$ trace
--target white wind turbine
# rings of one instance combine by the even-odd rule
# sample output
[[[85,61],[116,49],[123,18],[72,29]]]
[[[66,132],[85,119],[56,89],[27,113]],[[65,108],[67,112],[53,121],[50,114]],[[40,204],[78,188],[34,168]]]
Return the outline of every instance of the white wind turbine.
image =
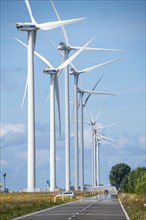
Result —
[[[37,52],[35,50],[34,53],[35,55],[49,67],[50,68],[44,68],[43,71],[45,73],[50,74],[50,191],[54,191],[55,190],[56,170],[56,165],[55,161],[56,159],[55,155],[56,149],[55,127],[55,92],[58,106],[59,120],[60,134],[61,132],[61,128],[60,109],[59,92],[58,79],[58,75],[62,69],[63,69],[73,61],[83,50],[93,39],[93,38],[87,42],[84,46],[69,58],[58,67],[56,68],[53,67],[49,61]],[[15,39],[19,42],[24,46],[27,48],[29,47],[21,41],[17,39]]]
[[[106,95],[113,95],[113,96],[116,94],[104,92],[99,92],[91,90],[90,92],[90,90],[86,90],[77,88],[78,90],[80,101],[80,164],[81,162],[80,166],[80,170],[81,184],[81,191],[85,190],[84,189],[84,139],[83,122],[83,107],[85,107],[87,102],[84,102],[83,104],[83,96],[85,93],[89,94]],[[99,81],[98,82],[99,84]],[[97,83],[96,84],[97,86]]]
[[[86,110],[87,117],[88,119],[88,123],[91,127],[92,135],[92,169],[92,185],[93,187],[100,186],[100,144],[102,143],[106,143],[111,145],[113,145],[109,142],[114,140],[110,138],[103,135],[101,135],[102,130],[107,127],[115,125],[117,123],[114,123],[106,125],[99,126],[97,123],[98,117],[99,119],[100,112],[99,112],[94,120],[93,119],[89,113],[87,112],[87,108]]]
[[[35,121],[34,100],[34,61],[33,57],[36,39],[36,34],[39,29],[44,30],[48,30],[56,28],[62,26],[60,25],[64,25],[79,21],[82,19],[77,19],[51,22],[38,24],[35,20],[32,13],[30,5],[28,0],[25,0],[26,5],[31,19],[31,22],[26,23],[16,23],[16,28],[21,31],[27,31],[28,35],[28,73],[27,77],[28,97],[28,167],[27,192],[31,192],[35,191]]]
[[[65,156],[66,160],[65,165],[66,163],[66,190],[69,190],[70,188],[70,168],[69,170],[70,164],[70,117],[69,98],[69,70],[68,65],[65,69],[65,116],[66,114],[65,121],[65,148],[66,154]],[[65,44],[64,42],[61,42],[58,48],[59,50],[64,51],[64,60],[68,59],[69,54],[71,50],[78,50],[82,47],[76,46],[71,46],[69,43],[68,37],[65,29],[63,25],[61,27],[65,40]],[[78,150],[77,132],[77,127],[75,124],[75,190],[78,190]],[[122,50],[109,49],[101,48],[91,48],[88,47],[84,48],[84,51],[94,51],[113,52],[121,52]],[[52,0],[50,0],[51,3],[55,13],[59,21],[61,21],[60,15],[58,13],[56,9],[54,4],[53,4]]]

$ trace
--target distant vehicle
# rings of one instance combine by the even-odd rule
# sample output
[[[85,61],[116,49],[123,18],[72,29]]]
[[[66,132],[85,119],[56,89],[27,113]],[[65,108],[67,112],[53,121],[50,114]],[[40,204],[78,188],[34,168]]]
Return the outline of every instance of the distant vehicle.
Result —
[[[76,196],[74,192],[70,191],[64,191],[66,192],[62,192],[61,195],[63,196],[67,196],[71,198],[75,198]]]
[[[109,193],[108,190],[104,190],[104,194],[108,194]]]

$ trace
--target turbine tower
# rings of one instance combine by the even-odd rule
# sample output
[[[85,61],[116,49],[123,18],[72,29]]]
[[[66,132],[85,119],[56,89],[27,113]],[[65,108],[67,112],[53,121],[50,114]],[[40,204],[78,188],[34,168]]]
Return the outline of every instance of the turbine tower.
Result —
[[[70,116],[69,97],[69,70],[68,65],[65,69],[65,153],[65,157],[66,177],[66,190],[68,191],[70,188]],[[60,42],[60,44],[58,48],[59,50],[64,51],[64,60],[68,59],[69,54],[71,50],[78,50],[82,47],[76,46],[71,46],[69,43],[68,37],[65,29],[63,25],[61,27],[65,40],[65,44],[64,42]],[[78,138],[77,140],[78,131],[77,124],[75,124],[75,168],[75,190],[78,190],[79,183],[78,176]],[[84,48],[84,51],[94,51],[113,52],[121,52],[122,50],[109,49],[99,48],[91,48],[88,47]],[[58,13],[56,9],[54,4],[53,4],[52,0],[50,0],[51,3],[55,13],[59,21],[61,21],[60,15]],[[76,81],[74,84],[74,92],[76,89],[77,79]],[[76,100],[77,96],[77,94],[75,97]],[[77,121],[77,117],[76,120],[74,121]],[[76,113],[76,115],[75,118],[77,115]]]
[[[96,127],[96,123],[95,126],[96,128],[94,132],[95,132],[95,163],[94,161],[95,167],[95,178],[94,182],[96,183],[95,186],[100,186],[101,182],[100,181],[100,147],[101,143],[104,143],[112,145],[109,141],[113,141],[112,139],[105,136],[103,136],[99,133],[101,133],[103,128],[110,126],[115,124],[115,123],[110,125],[104,126],[101,128]]]
[[[55,127],[55,92],[56,94],[57,101],[58,107],[59,119],[60,135],[61,133],[61,124],[60,109],[59,90],[58,81],[58,77],[60,73],[61,70],[63,69],[73,61],[83,50],[93,39],[92,37],[80,50],[79,50],[64,62],[58,67],[56,68],[53,67],[49,61],[40,54],[38,52],[34,51],[34,54],[42,61],[48,66],[48,68],[44,68],[43,71],[44,73],[49,74],[50,74],[50,191],[54,191],[56,187],[55,188],[56,176],[56,146]],[[16,39],[17,41],[27,48],[28,48],[28,46],[20,40]]]
[[[64,25],[79,21],[82,19],[77,19],[62,21],[51,22],[38,24],[35,20],[32,13],[30,5],[28,0],[25,0],[26,5],[31,19],[31,22],[27,23],[16,23],[16,28],[21,31],[26,31],[28,34],[28,73],[27,77],[28,97],[28,165],[27,190],[29,192],[34,192],[35,190],[35,119],[34,98],[34,61],[33,56],[35,47],[36,37],[37,32],[39,29],[44,30],[48,30],[56,28],[62,26],[60,25]]]
[[[116,124],[117,123],[112,123],[114,124],[106,125],[100,128],[96,127],[96,123],[95,125],[96,129],[96,135],[95,139],[96,143],[96,152],[95,152],[97,160],[96,163],[97,170],[96,173],[97,176],[96,181],[97,179],[96,184],[98,186],[100,186],[101,182],[100,181],[100,147],[102,143],[112,145],[109,141],[113,141],[114,140],[110,138],[105,136],[101,135],[102,129],[104,129],[106,127],[111,126]]]

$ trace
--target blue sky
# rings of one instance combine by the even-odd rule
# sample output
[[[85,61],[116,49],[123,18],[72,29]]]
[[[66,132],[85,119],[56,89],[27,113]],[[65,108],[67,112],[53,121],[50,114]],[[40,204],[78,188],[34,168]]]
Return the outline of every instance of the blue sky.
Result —
[[[116,93],[117,97],[108,97],[98,121],[104,125],[116,122],[117,125],[107,128],[102,132],[106,135],[115,139],[114,146],[106,145],[101,145],[101,183],[105,184],[109,183],[108,177],[111,167],[117,163],[124,162],[134,168],[138,166],[145,166],[145,95],[145,29],[146,25],[145,20],[145,1],[140,0],[136,1],[109,1],[81,1],[59,0],[54,3],[62,19],[68,19],[82,17],[86,17],[86,20],[70,25],[66,26],[66,29],[70,44],[78,46],[83,45],[92,37],[96,36],[95,40],[89,45],[94,47],[120,49],[125,51],[118,53],[103,52],[83,53],[73,62],[80,69],[95,65],[124,55],[124,59],[106,66],[80,76],[85,89],[91,89],[104,72],[104,76],[96,90]],[[7,172],[7,185],[10,189],[17,190],[26,187],[27,177],[27,98],[22,111],[20,108],[26,80],[27,72],[27,50],[13,39],[16,37],[26,43],[27,37],[25,32],[19,32],[15,26],[15,22],[29,22],[30,18],[24,1],[3,1],[1,0],[1,132],[0,136],[1,140],[1,182],[3,182],[3,173]],[[49,77],[44,75],[42,69],[46,66],[35,57],[35,97],[36,119],[36,185],[44,190],[46,186],[46,182],[49,178],[49,102],[45,105],[46,98],[49,93]],[[36,50],[43,55],[56,67],[62,62],[62,59],[55,49],[49,44],[48,38],[57,45],[64,40],[61,30],[60,28],[50,31],[38,31],[37,36]],[[65,187],[64,146],[64,72],[62,72],[59,80],[61,105],[62,125],[62,136],[60,141],[57,128],[57,186],[61,187]],[[34,17],[38,23],[57,20],[49,0],[43,1],[36,1],[32,0],[30,2]],[[89,126],[85,125],[85,184],[91,184],[91,134]],[[93,95],[88,102],[87,107],[94,117],[98,114],[106,98]],[[71,125],[71,181],[74,185],[74,142],[73,125]],[[73,77],[70,75],[70,100],[73,101]],[[58,121],[56,117],[56,125],[58,129]],[[71,111],[72,113],[72,104],[70,104]]]

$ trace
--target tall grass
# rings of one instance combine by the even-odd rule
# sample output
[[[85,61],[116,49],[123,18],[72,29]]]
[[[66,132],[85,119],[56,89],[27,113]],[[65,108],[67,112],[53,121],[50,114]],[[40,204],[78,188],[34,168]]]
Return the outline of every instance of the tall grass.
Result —
[[[57,205],[65,203],[71,201],[75,200],[75,199],[71,199],[67,197],[64,197],[64,201],[63,202],[61,197],[57,197],[55,204],[54,201],[54,196],[51,195],[51,193],[47,193],[40,192],[42,193],[1,193],[0,195],[1,199],[0,210],[0,220],[10,220],[20,216],[44,209]],[[97,194],[97,191],[95,194],[94,192],[90,193],[80,192],[76,192],[77,197],[76,199],[79,199],[87,196],[91,196]]]
[[[146,195],[144,194],[132,194],[126,193],[122,193],[120,194],[119,195],[120,199],[127,213],[130,218],[130,220],[146,220],[146,207],[144,207],[144,205],[146,202]]]
[[[65,200],[66,201],[62,202],[61,198],[58,197],[56,201],[56,203],[54,203],[54,197],[52,196],[48,193],[12,193],[4,194],[5,193],[1,194],[1,204],[0,206],[1,220],[9,220],[14,218],[20,216],[37,211],[44,209],[60,204],[64,203],[71,200],[69,198],[65,198]]]

